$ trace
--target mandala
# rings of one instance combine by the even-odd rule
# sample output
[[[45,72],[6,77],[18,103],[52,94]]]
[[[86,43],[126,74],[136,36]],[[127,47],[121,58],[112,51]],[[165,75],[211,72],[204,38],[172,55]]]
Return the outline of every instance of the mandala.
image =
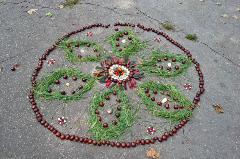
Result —
[[[37,119],[44,128],[50,130],[57,138],[95,145],[107,145],[125,148],[126,147],[136,147],[137,145],[152,144],[165,141],[172,136],[187,123],[195,107],[200,104],[200,96],[204,91],[204,82],[203,75],[200,68],[200,64],[193,58],[189,51],[180,44],[161,31],[151,28],[147,28],[140,24],[121,23],[117,22],[112,28],[111,25],[93,24],[68,33],[60,38],[39,58],[38,65],[34,70],[31,79],[32,86],[28,97]]]

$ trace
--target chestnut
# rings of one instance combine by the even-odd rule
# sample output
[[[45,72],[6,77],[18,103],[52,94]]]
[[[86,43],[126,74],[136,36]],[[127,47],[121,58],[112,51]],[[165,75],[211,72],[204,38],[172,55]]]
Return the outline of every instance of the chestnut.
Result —
[[[118,117],[121,115],[118,113],[116,113],[115,116]]]
[[[114,119],[112,122],[113,125],[116,125],[117,123]]]
[[[135,142],[131,142],[131,145],[132,147],[136,147],[136,143]]]
[[[126,31],[123,33],[126,35],[128,35],[128,32]]]
[[[169,104],[165,104],[165,108],[168,109],[169,109]]]
[[[167,138],[164,134],[162,137],[162,140],[167,140]]]
[[[156,140],[152,139],[151,138],[150,143],[154,144],[156,142],[154,141]]]
[[[164,57],[164,60],[167,61],[168,59],[168,57]]]
[[[161,58],[158,58],[157,61],[160,62],[161,62]]]
[[[157,94],[157,91],[155,90],[152,91],[154,92],[152,93]]]
[[[90,139],[88,140],[88,144],[90,144],[94,141],[91,139]]]
[[[159,106],[163,104],[160,102],[158,102],[157,105],[159,105]]]
[[[90,47],[90,44],[85,45],[88,47]]]
[[[74,50],[70,49],[68,50],[71,52]]]
[[[150,94],[146,94],[146,96],[150,97],[151,95]]]
[[[159,137],[158,140],[160,142],[162,142],[163,138],[162,140],[162,137]]]
[[[172,67],[167,67],[167,71],[168,69],[170,72],[171,68]]]
[[[175,129],[174,127],[172,130],[173,133],[176,133],[177,131],[176,127]]]
[[[88,143],[88,138],[84,138],[83,142],[86,143]]]
[[[92,144],[95,145],[97,145],[97,140],[93,140]]]
[[[83,136],[82,138],[81,136],[79,139],[80,142],[83,142],[84,140]]]
[[[121,107],[119,106],[117,106],[117,110],[121,110]]]
[[[60,131],[59,133],[58,131],[56,134],[56,137],[60,137],[61,135]]]
[[[159,68],[163,68],[163,66],[161,65],[159,65]]]
[[[145,140],[143,139],[141,139],[140,142],[142,145],[145,145]]]
[[[15,71],[15,67],[11,67],[11,70],[14,71]]]
[[[182,61],[182,64],[185,64],[186,62],[187,61]]]
[[[154,101],[155,101],[155,97],[152,97],[151,100]]]
[[[104,140],[102,140],[102,144],[105,145],[106,145],[106,141]]]
[[[179,68],[179,66],[175,66],[175,69],[178,70]]]
[[[126,143],[124,142],[122,142],[121,145],[122,148],[125,148],[126,147]]]
[[[145,89],[145,93],[148,93],[149,91],[149,89]]]
[[[84,87],[81,85],[77,88],[82,89]]]
[[[157,66],[156,63],[153,63],[153,66]]]
[[[136,144],[139,145],[141,141],[140,140],[136,140]]]
[[[176,62],[176,59],[174,58],[173,57],[172,62]]]
[[[119,41],[119,37],[116,37],[116,41]]]
[[[79,137],[77,135],[74,139],[76,142],[79,141]]]
[[[119,34],[119,37],[123,37],[123,34]]]
[[[174,97],[173,100],[178,100],[178,98],[176,97]]]
[[[119,99],[116,99],[117,102],[121,102],[121,99],[117,98]]]
[[[150,142],[149,138],[148,140],[147,138],[145,141],[146,144],[149,144]]]
[[[111,142],[110,144],[113,148],[115,146],[115,142]]]
[[[66,79],[69,77],[66,75],[64,75],[63,78]]]
[[[65,95],[67,93],[64,91],[59,92],[63,95]]]
[[[182,110],[183,106],[182,103],[180,106],[179,104],[179,108],[181,108]]]
[[[133,38],[130,36],[127,38],[130,40]]]
[[[103,107],[105,105],[103,104],[105,103],[101,102],[100,101],[99,106]]]
[[[119,47],[119,51],[122,51],[121,47],[120,49]]]
[[[75,94],[75,91],[73,90],[70,92],[73,94]]]
[[[95,110],[95,114],[99,114],[99,111],[97,110]]]
[[[178,109],[178,105],[174,105],[174,109]]]
[[[97,116],[97,120],[100,121],[101,121],[101,116]]]
[[[118,31],[118,28],[115,28],[115,31]]]
[[[119,46],[121,45],[118,43],[116,43],[117,48]]]
[[[75,81],[77,80],[77,77],[75,76],[71,78]]]
[[[115,91],[113,91],[113,95],[116,95],[118,93]]]
[[[59,80],[55,80],[55,84],[59,84],[61,82]]]
[[[103,127],[108,127],[108,125],[109,124],[105,123],[104,122]]]
[[[86,82],[87,79],[83,78],[82,77],[82,81],[85,82]]]
[[[61,140],[65,139],[65,135],[63,133],[60,137],[60,139],[63,139]]]
[[[119,142],[117,142],[116,145],[116,147],[120,147],[121,143]]]

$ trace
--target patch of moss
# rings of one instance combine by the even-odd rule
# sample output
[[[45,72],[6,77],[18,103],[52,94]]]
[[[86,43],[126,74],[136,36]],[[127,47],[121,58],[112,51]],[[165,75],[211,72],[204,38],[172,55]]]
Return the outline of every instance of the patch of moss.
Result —
[[[196,34],[188,34],[184,37],[190,40],[196,40],[197,38]]]
[[[67,0],[62,4],[66,7],[67,5],[68,7],[72,7],[80,0]]]
[[[170,23],[172,22],[166,21],[163,23],[161,23],[164,28],[168,30],[173,29],[173,25]]]

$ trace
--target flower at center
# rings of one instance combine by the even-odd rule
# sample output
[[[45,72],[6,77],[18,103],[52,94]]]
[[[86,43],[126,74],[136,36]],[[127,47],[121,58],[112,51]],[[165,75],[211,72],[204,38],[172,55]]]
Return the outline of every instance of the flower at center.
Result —
[[[118,76],[120,76],[124,74],[124,71],[120,68],[116,68],[118,69],[114,70],[114,74]]]

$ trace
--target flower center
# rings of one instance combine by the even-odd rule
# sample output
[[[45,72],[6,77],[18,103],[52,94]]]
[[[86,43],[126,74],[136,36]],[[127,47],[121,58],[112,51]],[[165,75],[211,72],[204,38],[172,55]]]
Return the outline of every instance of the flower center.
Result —
[[[114,74],[118,76],[120,76],[124,74],[124,71],[120,68],[116,68],[118,69],[114,70]]]

